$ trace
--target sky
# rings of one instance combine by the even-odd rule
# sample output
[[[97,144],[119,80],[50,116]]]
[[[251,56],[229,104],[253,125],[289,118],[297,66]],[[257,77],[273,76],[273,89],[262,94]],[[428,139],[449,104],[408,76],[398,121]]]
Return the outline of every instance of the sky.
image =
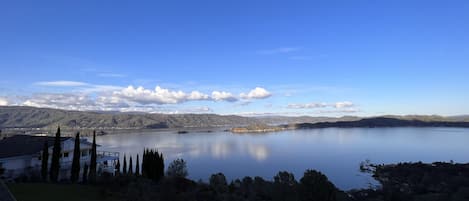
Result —
[[[74,110],[90,110],[165,113],[209,113],[254,116],[262,115],[313,116],[376,116],[389,114],[402,115],[456,115],[469,114],[469,22],[469,1],[396,0],[388,1],[365,0],[283,1],[182,1],[178,0],[166,1],[38,1],[0,1],[0,105],[16,105]]]

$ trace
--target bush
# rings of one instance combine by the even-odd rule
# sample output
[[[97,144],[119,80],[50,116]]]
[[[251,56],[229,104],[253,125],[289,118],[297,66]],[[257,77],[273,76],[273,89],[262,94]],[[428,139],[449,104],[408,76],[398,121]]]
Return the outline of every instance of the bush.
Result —
[[[169,177],[179,177],[184,178],[188,176],[188,173],[186,163],[183,159],[176,159],[168,166],[166,174]]]

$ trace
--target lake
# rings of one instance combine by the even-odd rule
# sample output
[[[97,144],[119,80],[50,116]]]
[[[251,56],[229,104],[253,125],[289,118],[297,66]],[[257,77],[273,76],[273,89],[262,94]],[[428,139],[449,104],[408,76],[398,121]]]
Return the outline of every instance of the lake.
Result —
[[[137,152],[141,156],[144,147],[151,148],[156,148],[164,154],[166,166],[175,158],[182,158],[187,161],[190,178],[196,180],[201,179],[207,181],[211,174],[221,172],[230,180],[247,176],[259,176],[271,180],[276,173],[285,170],[293,173],[298,181],[306,169],[315,169],[324,173],[338,187],[345,190],[356,188],[366,187],[377,184],[370,176],[359,172],[359,163],[367,159],[374,163],[414,162],[419,161],[427,162],[442,161],[469,162],[469,129],[465,128],[326,128],[324,129],[297,130],[260,134],[233,134],[229,132],[218,131],[212,132],[197,132],[185,134],[177,134],[173,131],[133,131],[126,134],[121,134],[98,136],[97,143],[101,145],[98,150],[117,151],[128,155],[133,155],[134,165]]]

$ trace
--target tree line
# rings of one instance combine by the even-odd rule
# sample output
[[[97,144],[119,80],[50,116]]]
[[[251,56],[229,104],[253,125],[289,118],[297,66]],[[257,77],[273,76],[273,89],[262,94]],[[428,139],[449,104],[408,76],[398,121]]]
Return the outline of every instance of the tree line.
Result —
[[[118,160],[115,169],[115,176],[124,175],[131,175],[140,176],[157,181],[164,177],[164,159],[163,154],[158,152],[158,150],[154,149],[145,148],[143,151],[142,161],[140,166],[140,158],[138,153],[136,156],[136,160],[135,169],[134,171],[133,159],[130,155],[128,162],[129,162],[127,166],[127,157],[124,153],[122,172],[120,166],[120,160]]]
[[[122,169],[120,159],[118,159],[115,165],[115,169],[114,176],[126,175],[126,176],[130,175],[141,176],[152,180],[157,181],[164,177],[165,173],[164,158],[162,153],[155,149],[144,148],[141,163],[139,154],[137,154],[135,164],[134,166],[132,157],[131,155],[127,161],[127,157],[124,153]],[[41,177],[43,181],[57,182],[59,180],[60,166],[60,158],[62,149],[61,144],[61,131],[59,126],[57,129],[51,154],[49,152],[49,147],[48,140],[45,141],[42,152],[41,157],[42,162],[41,167]],[[82,183],[95,183],[97,178],[97,167],[96,132],[93,130],[93,138],[91,154],[89,163],[85,163],[83,166],[83,171],[81,179]],[[80,179],[81,162],[80,137],[80,133],[77,131],[75,138],[72,164],[71,168],[70,181],[74,183],[78,182]],[[187,171],[184,164],[178,168],[184,168],[187,176]],[[50,163],[50,168],[49,165],[49,156],[51,155]],[[179,165],[182,159],[178,159]]]

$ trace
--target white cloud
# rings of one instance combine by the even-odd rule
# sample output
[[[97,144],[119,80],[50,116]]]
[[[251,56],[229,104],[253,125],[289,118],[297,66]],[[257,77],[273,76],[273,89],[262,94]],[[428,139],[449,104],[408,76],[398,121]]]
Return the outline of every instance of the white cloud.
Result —
[[[284,48],[279,48],[269,49],[261,50],[257,51],[258,54],[269,55],[283,53],[287,53],[294,52],[300,50],[300,48],[294,47],[282,47]]]
[[[68,87],[71,89],[67,92],[55,93],[38,93],[27,96],[18,97],[17,99],[8,99],[0,97],[0,105],[14,105],[73,110],[88,111],[86,110],[101,111],[107,111],[165,113],[210,113],[214,111],[208,107],[195,107],[189,108],[178,104],[195,101],[214,101],[239,102],[239,105],[249,105],[253,99],[263,99],[271,96],[271,93],[261,87],[257,87],[247,93],[242,93],[238,96],[228,91],[214,91],[210,94],[195,90],[191,91],[174,90],[157,86],[153,89],[148,89],[141,86],[137,87],[132,86],[124,87],[109,85],[99,85],[82,82],[70,81],[49,81],[47,82],[38,82],[33,84],[50,87]],[[10,100],[15,100],[13,104]]]
[[[286,107],[292,109],[306,109],[319,108],[323,108],[328,106],[328,104],[324,103],[307,103],[305,104],[290,104]]]
[[[98,109],[97,105],[86,95],[62,94],[44,93],[36,94],[31,97],[23,102],[22,105],[26,106],[37,107],[41,107],[61,109],[76,110],[93,110]]]
[[[347,109],[335,110],[322,110],[318,112],[321,113],[326,114],[335,113],[355,113],[360,112],[360,110],[356,108],[345,108]]]
[[[110,92],[120,90],[121,90],[125,87],[116,86],[112,85],[89,85],[83,88],[79,88],[81,89],[78,91],[85,93],[95,93]]]
[[[345,102],[338,102],[334,104],[334,107],[337,108],[349,108],[354,106],[354,105],[353,103],[348,101],[343,101]]]
[[[213,91],[212,94],[211,98],[215,101],[223,101],[234,102],[238,100],[237,98],[230,93],[229,92],[219,91]]]
[[[192,91],[187,98],[189,99],[187,100],[208,100],[210,98],[209,95],[201,93],[202,92],[196,91]]]
[[[172,91],[168,89],[161,88],[160,86],[156,86],[154,90],[146,89],[140,86],[141,87],[134,88],[133,86],[129,86],[119,91],[115,91],[112,95],[126,100],[142,104],[175,104],[185,102],[189,100],[207,100],[209,99],[208,95],[202,93],[197,91],[193,91],[189,94],[182,91]]]
[[[252,90],[248,93],[247,94],[243,93],[240,94],[240,97],[244,99],[264,99],[270,97],[272,94],[268,91],[265,89],[260,87],[256,87],[256,88]]]
[[[35,94],[21,102],[19,105],[26,106],[45,108],[49,108],[71,110],[90,111],[88,110],[99,111],[120,111],[131,106],[125,102],[125,101],[111,97],[107,97],[101,96],[95,98],[86,94],[48,93],[39,93]]]
[[[292,109],[308,109],[321,108],[330,107],[338,109],[347,108],[352,108],[356,105],[354,103],[347,101],[342,101],[344,102],[328,103],[312,103],[294,104],[289,104],[287,107],[287,108]]]
[[[10,103],[7,101],[8,100],[0,97],[0,106],[6,106]]]
[[[35,85],[47,86],[58,87],[74,87],[85,86],[90,85],[87,83],[74,81],[70,81],[62,80],[60,81],[54,81],[40,82],[36,82]]]
[[[203,106],[201,107],[186,108],[184,109],[179,110],[175,113],[210,113],[214,111],[209,107],[205,106]]]

